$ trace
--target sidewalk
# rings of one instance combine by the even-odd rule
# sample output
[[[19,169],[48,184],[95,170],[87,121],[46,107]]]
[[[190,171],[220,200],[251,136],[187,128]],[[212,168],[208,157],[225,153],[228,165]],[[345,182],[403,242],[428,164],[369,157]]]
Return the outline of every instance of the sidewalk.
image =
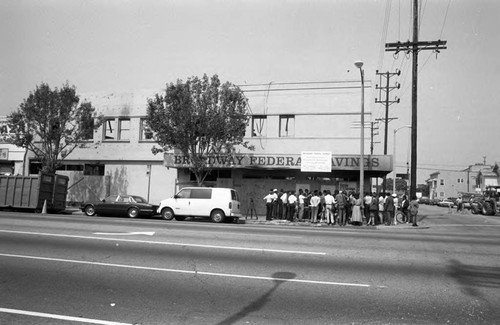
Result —
[[[409,224],[401,224],[393,225],[389,226],[380,224],[375,226],[368,226],[365,224],[359,226],[355,225],[348,224],[344,227],[340,227],[339,225],[330,226],[325,223],[312,223],[306,220],[301,222],[299,221],[291,222],[287,220],[266,220],[265,216],[252,217],[254,218],[246,217],[248,218],[242,217],[239,219],[239,223],[252,224],[275,225],[285,226],[312,227],[332,228],[351,229],[359,229],[363,228],[372,229],[427,229],[430,227],[423,222],[424,221],[419,221],[418,226],[414,228],[411,223]]]

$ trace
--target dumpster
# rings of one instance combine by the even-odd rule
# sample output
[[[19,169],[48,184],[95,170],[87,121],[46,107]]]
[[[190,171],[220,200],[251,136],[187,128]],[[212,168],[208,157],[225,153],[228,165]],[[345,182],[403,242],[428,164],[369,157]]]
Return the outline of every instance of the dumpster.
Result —
[[[66,198],[69,179],[67,176],[51,174],[40,174],[35,176],[0,176],[0,209],[7,209],[29,211],[41,212],[45,201],[47,202],[47,211],[53,213],[57,213],[66,209]]]

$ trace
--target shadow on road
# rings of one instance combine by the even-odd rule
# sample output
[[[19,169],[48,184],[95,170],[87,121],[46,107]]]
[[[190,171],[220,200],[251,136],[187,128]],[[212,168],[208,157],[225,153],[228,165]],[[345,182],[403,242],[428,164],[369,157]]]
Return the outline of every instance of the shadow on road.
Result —
[[[274,286],[267,292],[258,299],[253,302],[235,314],[217,324],[220,325],[228,325],[233,324],[240,320],[251,313],[260,310],[264,306],[270,301],[270,297],[275,290],[283,283],[291,279],[295,278],[296,274],[289,272],[277,272],[272,275]]]
[[[455,278],[462,287],[464,292],[469,295],[480,298],[481,295],[479,291],[479,287],[488,288],[495,288],[500,289],[500,268],[496,267],[471,265],[464,264],[459,261],[452,259],[448,266],[448,272],[451,277]]]

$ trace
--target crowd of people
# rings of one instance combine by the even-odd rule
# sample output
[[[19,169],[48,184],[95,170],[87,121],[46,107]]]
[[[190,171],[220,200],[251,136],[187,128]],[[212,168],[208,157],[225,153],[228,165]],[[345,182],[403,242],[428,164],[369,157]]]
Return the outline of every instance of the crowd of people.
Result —
[[[300,222],[323,223],[331,226],[335,225],[344,226],[348,224],[357,225],[375,225],[384,224],[388,226],[395,224],[395,214],[399,209],[403,214],[403,222],[412,223],[418,212],[418,200],[414,196],[410,201],[405,194],[399,198],[396,194],[382,193],[366,193],[362,198],[358,193],[335,190],[333,194],[328,190],[320,191],[316,190],[312,191],[299,189],[298,192],[273,189],[264,197],[266,205],[266,220],[287,220],[291,222]]]

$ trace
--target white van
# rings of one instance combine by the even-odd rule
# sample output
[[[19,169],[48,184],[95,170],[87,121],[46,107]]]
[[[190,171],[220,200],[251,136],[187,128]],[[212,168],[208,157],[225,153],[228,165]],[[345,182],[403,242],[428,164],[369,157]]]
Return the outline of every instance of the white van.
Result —
[[[180,221],[189,216],[198,217],[210,217],[213,222],[220,223],[228,219],[233,219],[241,217],[239,196],[236,190],[228,188],[211,188],[187,187],[180,190],[174,197],[162,200],[157,211],[164,219],[169,220],[175,219]]]

